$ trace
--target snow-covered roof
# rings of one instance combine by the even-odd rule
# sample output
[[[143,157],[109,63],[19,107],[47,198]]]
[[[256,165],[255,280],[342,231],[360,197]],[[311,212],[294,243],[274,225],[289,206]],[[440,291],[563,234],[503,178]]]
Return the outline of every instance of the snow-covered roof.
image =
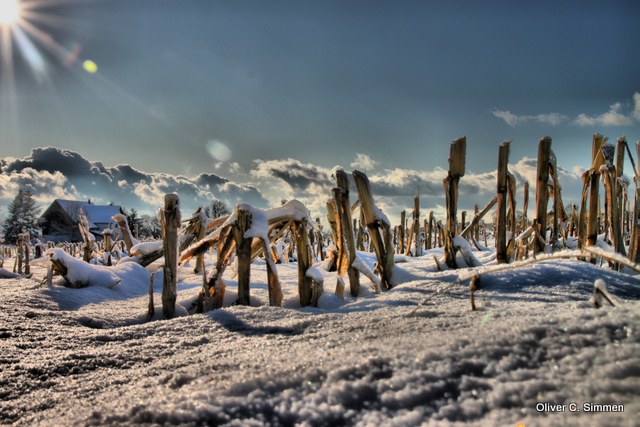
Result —
[[[86,205],[92,204],[90,200],[88,202],[71,200],[55,199],[58,203],[69,215],[74,221],[78,221],[80,212],[82,208]]]
[[[108,224],[116,222],[111,218],[122,211],[121,206],[117,205],[96,205],[90,201],[77,201],[73,200],[55,199],[58,203],[74,221],[79,221],[79,214],[84,213],[88,221],[88,225],[90,229],[97,229],[102,228],[96,224]]]
[[[88,202],[72,200],[56,199],[57,202],[66,210],[77,206],[92,205],[94,205],[93,204],[90,199]]]
[[[121,212],[121,207],[116,205],[112,206],[108,205],[104,206],[96,205],[91,204],[83,205],[83,209],[90,223],[98,224],[99,223],[103,224],[106,223],[115,223],[112,217],[117,214]]]

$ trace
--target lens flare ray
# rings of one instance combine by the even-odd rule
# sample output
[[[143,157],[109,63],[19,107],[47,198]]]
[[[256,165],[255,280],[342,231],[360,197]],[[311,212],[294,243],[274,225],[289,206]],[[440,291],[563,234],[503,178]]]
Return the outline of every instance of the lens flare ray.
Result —
[[[48,77],[47,68],[44,59],[30,40],[20,26],[15,25],[11,27],[12,33],[21,53],[25,60],[29,65],[38,83],[43,84]]]
[[[47,13],[43,13],[28,9],[23,9],[20,16],[20,21],[24,21],[27,20],[33,22],[37,22],[42,23],[54,28],[62,29],[67,27],[71,25],[78,25],[78,21],[71,19],[67,19],[52,15]]]
[[[50,8],[63,4],[85,2],[90,0],[49,0],[45,1],[5,0],[0,0],[0,115],[0,131],[4,141],[12,140],[18,143],[18,125],[17,92],[14,67],[14,47],[32,72],[35,79],[40,85],[51,83],[48,62],[39,50],[40,46],[52,52],[64,66],[70,68],[78,61],[82,46],[76,43],[66,48],[55,42],[51,36],[37,27],[33,23],[41,23],[53,28],[62,28],[70,24],[69,20],[58,17],[48,12],[38,11],[39,8]]]
[[[0,0],[0,142],[4,144],[10,141],[20,143],[18,136],[19,123],[14,54],[19,51],[18,59],[24,61],[32,72],[37,82],[54,90],[51,74],[54,65],[48,56],[43,55],[43,51],[49,52],[63,66],[83,80],[91,77],[91,82],[88,86],[102,101],[117,102],[118,106],[112,107],[121,112],[123,103],[129,107],[146,112],[164,125],[173,130],[175,124],[166,118],[155,115],[145,103],[100,73],[98,65],[89,58],[82,58],[83,47],[79,42],[71,41],[64,45],[57,42],[44,28],[59,28],[83,26],[82,22],[57,16],[51,12],[52,8],[67,4],[92,3],[98,0]],[[231,154],[227,147],[220,147],[216,145],[212,154],[223,160],[228,159]],[[17,6],[17,14],[4,13],[2,8],[9,2],[14,2]],[[183,129],[179,129],[180,134],[186,133]],[[40,23],[46,27],[40,29]]]
[[[1,52],[0,69],[1,73],[0,80],[0,115],[1,119],[0,124],[0,130],[8,129],[12,140],[17,141],[17,101],[13,61],[13,53],[10,29],[9,25],[2,25],[0,29],[1,42],[0,40]]]

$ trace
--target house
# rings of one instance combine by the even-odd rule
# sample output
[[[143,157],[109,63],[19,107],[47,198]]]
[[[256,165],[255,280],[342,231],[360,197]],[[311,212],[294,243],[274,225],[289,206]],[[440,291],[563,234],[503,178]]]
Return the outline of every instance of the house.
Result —
[[[102,231],[106,229],[118,229],[117,223],[111,218],[118,213],[124,214],[122,207],[117,205],[94,205],[90,199],[86,202],[70,200],[55,199],[40,217],[43,235],[46,241],[52,241],[57,242],[61,241],[80,242],[83,240],[78,225],[81,214],[85,215],[87,219],[90,231],[99,241],[103,238]]]

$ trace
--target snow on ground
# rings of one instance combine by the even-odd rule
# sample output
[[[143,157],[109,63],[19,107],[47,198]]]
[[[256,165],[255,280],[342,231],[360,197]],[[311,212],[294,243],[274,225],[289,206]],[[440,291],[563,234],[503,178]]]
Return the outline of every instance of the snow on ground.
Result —
[[[476,300],[478,311],[470,312],[468,282],[432,299],[411,318],[405,316],[423,299],[470,270],[438,271],[432,256],[442,257],[442,250],[433,250],[395,266],[395,288],[376,296],[368,279],[361,276],[361,296],[355,299],[346,291],[344,301],[334,295],[336,276],[323,270],[325,294],[320,298],[320,308],[300,308],[297,296],[297,264],[277,265],[284,295],[284,308],[268,307],[265,261],[258,260],[252,265],[251,282],[252,307],[233,306],[237,284],[230,270],[225,273],[227,288],[224,309],[187,317],[186,310],[201,286],[201,276],[192,273],[193,266],[185,266],[179,274],[179,318],[146,322],[150,271],[129,262],[113,270],[123,280],[113,288],[93,287],[72,290],[58,285],[42,289],[34,279],[0,279],[0,423],[33,426],[135,425],[322,426],[434,426],[438,425],[523,426],[640,426],[640,277],[570,260],[556,260],[483,276]],[[597,278],[603,280],[612,294],[626,302],[620,306],[595,309],[590,301]],[[624,412],[586,412],[584,403],[624,405]],[[162,272],[157,273],[154,282],[156,313],[161,313]],[[481,264],[495,265],[495,252],[473,252]],[[564,412],[537,412],[537,405],[546,403],[556,408],[566,405]],[[372,268],[376,256],[360,252],[359,257]],[[34,277],[41,278],[45,269],[35,269]],[[569,411],[573,401],[580,412]],[[213,260],[205,256],[209,269]]]

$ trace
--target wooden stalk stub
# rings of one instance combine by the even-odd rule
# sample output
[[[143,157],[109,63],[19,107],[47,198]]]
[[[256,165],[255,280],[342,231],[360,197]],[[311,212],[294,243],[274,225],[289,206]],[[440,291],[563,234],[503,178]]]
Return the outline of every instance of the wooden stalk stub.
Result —
[[[167,194],[165,197],[165,205],[163,213],[163,246],[165,259],[163,281],[162,301],[164,318],[169,319],[173,318],[175,314],[175,304],[177,296],[177,277],[178,255],[177,251],[178,245],[178,231],[181,225],[181,218],[179,206],[179,197],[175,194]]]
[[[465,169],[466,141],[466,137],[462,137],[452,142],[449,160],[449,172],[443,183],[445,188],[447,217],[446,229],[444,232],[444,252],[446,264],[451,268],[457,268],[457,264],[455,258],[455,249],[453,243],[453,239],[456,234],[458,185],[460,178],[464,175]]]
[[[539,142],[537,173],[536,198],[536,233],[539,238],[534,241],[534,253],[545,252],[547,219],[547,210],[549,195],[548,187],[549,171],[549,161],[551,153],[551,137],[544,137]]]
[[[506,210],[507,202],[508,182],[507,182],[509,150],[511,141],[502,143],[499,149],[499,155],[497,175],[497,195],[498,209],[497,213],[496,250],[496,258],[499,265],[508,261],[507,255],[506,228],[507,221]]]
[[[296,240],[298,272],[298,287],[300,303],[303,307],[312,305],[313,289],[312,278],[306,275],[307,271],[311,265],[310,264],[310,257],[309,248],[307,243],[308,239],[307,230],[307,220],[304,219],[300,222],[292,225],[292,229]]]
[[[466,141],[466,136],[455,140],[451,142],[449,162],[450,165],[449,172],[451,175],[460,177],[464,176],[465,172]]]
[[[364,217],[378,261],[378,267],[381,273],[381,287],[384,291],[392,287],[390,282],[392,275],[394,263],[394,252],[392,244],[390,228],[388,224],[384,224],[376,217],[376,208],[374,203],[369,181],[365,174],[359,171],[353,171],[353,175],[355,180],[362,206]],[[382,228],[384,237],[381,234],[380,229]]]
[[[346,272],[350,281],[350,292],[355,298],[359,293],[359,273],[352,265],[356,255],[356,251],[351,219],[351,211],[349,203],[349,191],[345,188],[340,187],[333,189],[334,199],[336,202],[336,218],[339,223],[338,228],[339,234],[338,238],[342,248],[343,255],[340,256],[340,260],[339,272],[341,276]],[[343,184],[348,183],[346,176],[336,173],[339,182]]]
[[[640,183],[638,180],[638,176],[640,173],[640,168],[637,171],[634,164],[635,199],[632,222],[632,227],[629,251],[629,258],[636,263],[640,262],[640,190],[638,186]],[[636,144],[636,154],[637,158],[640,158],[640,140]],[[629,157],[633,165],[633,158],[629,152]]]
[[[236,245],[236,251],[238,272],[238,296],[237,305],[250,306],[250,276],[251,254],[251,245],[254,238],[245,238],[244,234],[251,226],[251,215],[250,211],[240,208],[236,208],[236,223],[233,232]]]

